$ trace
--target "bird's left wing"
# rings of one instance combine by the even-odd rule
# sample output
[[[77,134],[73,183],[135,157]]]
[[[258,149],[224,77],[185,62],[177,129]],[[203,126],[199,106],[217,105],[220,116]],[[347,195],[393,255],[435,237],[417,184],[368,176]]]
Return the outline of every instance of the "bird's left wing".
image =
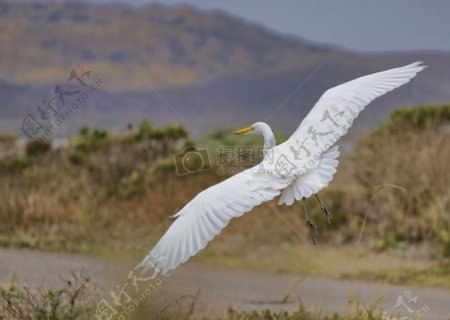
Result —
[[[341,138],[349,129],[361,111],[373,100],[407,83],[425,68],[420,61],[412,64],[364,76],[337,86],[326,91],[301,123],[299,127],[287,141],[273,149],[274,162],[265,164],[265,170],[271,170],[277,173],[286,175],[286,170],[277,170],[277,167],[286,167],[290,169],[287,174],[301,175],[318,167],[320,156]]]
[[[152,267],[154,271],[153,276],[164,274],[180,265],[204,248],[213,237],[220,233],[232,218],[241,216],[263,202],[271,200],[276,197],[293,179],[276,177],[269,173],[260,172],[254,167],[237,174],[224,181],[201,192],[173,217],[177,218],[153,249],[136,268],[143,268],[143,273]]]

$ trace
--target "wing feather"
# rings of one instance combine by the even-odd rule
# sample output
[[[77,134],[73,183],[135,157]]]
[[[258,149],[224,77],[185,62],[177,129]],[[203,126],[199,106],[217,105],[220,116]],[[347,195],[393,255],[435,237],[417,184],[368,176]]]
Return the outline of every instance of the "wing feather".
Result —
[[[338,146],[336,145],[328,150],[320,157],[319,166],[303,175],[296,178],[292,182],[288,187],[283,190],[280,198],[278,204],[292,205],[295,200],[299,200],[310,197],[312,195],[318,192],[329,184],[337,170],[336,169],[339,163],[337,159],[340,154],[338,150]]]
[[[268,201],[281,193],[280,189],[285,188],[294,178],[284,178],[276,177],[269,173],[259,172],[253,168],[242,172],[224,181],[201,192],[181,210],[174,216],[176,219],[153,249],[136,268],[143,268],[143,273],[152,267],[154,271],[153,276],[166,273],[184,262],[204,248],[213,237],[220,233],[232,218],[241,216],[263,202]]]

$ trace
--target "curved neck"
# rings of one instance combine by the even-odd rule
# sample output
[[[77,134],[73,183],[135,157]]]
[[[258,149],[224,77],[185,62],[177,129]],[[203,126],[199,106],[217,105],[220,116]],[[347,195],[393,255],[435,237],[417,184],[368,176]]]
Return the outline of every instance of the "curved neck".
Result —
[[[263,155],[266,156],[270,149],[271,149],[276,146],[276,140],[271,128],[267,125],[258,130],[261,135],[263,136],[264,140]]]
[[[269,133],[263,134],[264,142],[264,149],[269,149],[273,148],[276,144],[276,142],[274,134],[271,132]]]

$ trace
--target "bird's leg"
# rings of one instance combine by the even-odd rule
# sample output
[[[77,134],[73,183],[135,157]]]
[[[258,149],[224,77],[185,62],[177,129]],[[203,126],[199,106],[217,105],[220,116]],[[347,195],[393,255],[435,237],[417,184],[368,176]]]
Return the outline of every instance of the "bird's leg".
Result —
[[[309,216],[308,211],[306,205],[306,200],[307,199],[303,198],[303,202],[304,212],[305,223],[311,234],[312,240],[314,245],[317,245],[318,240],[317,227],[311,220]]]
[[[321,200],[318,195],[319,194],[315,194],[315,196],[317,199],[320,205],[322,211],[325,216],[326,221],[330,224],[331,224],[332,216],[329,210],[328,209]]]

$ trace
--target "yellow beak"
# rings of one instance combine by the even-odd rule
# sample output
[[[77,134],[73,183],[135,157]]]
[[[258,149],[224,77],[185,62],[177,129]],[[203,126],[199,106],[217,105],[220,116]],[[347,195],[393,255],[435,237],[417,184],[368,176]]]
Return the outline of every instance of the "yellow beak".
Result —
[[[251,131],[253,131],[253,127],[245,127],[247,128],[243,128],[233,132],[235,133],[233,134],[240,135],[247,133]]]

